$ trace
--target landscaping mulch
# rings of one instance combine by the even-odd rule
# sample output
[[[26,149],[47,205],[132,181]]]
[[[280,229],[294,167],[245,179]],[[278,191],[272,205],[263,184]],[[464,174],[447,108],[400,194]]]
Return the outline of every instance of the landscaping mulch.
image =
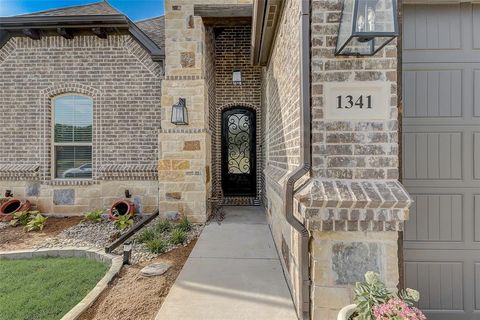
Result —
[[[119,276],[90,308],[82,316],[79,320],[146,320],[154,319],[170,289],[176,279],[195,244],[197,240],[193,240],[185,247],[181,246],[150,261],[147,261],[130,266],[125,266],[121,271]],[[161,276],[151,277],[145,277],[140,274],[140,270],[147,265],[153,263],[168,262],[173,265],[166,273]]]
[[[48,239],[38,244],[34,247],[40,248],[61,247],[94,247],[103,248],[115,240],[128,230],[128,228],[122,231],[116,228],[114,224],[108,220],[103,220],[100,222],[83,221],[63,231],[53,238]],[[163,218],[157,217],[144,227],[134,236],[129,240],[133,242],[133,247],[131,259],[132,264],[150,260],[158,256],[159,254],[151,253],[144,244],[136,240],[139,234],[144,230],[153,226]],[[186,240],[183,244],[175,245],[168,243],[165,252],[168,252],[176,248],[185,246],[198,237],[203,228],[203,225],[194,224],[191,229],[186,235]],[[123,254],[123,245],[113,251],[114,254]],[[139,215],[134,217],[135,223],[142,218]]]
[[[42,231],[29,232],[25,232],[23,226],[11,227],[6,223],[0,223],[0,251],[10,251],[31,248],[44,242],[48,241],[58,235],[64,230],[77,224],[84,218],[80,217],[73,217],[63,218],[49,217]]]

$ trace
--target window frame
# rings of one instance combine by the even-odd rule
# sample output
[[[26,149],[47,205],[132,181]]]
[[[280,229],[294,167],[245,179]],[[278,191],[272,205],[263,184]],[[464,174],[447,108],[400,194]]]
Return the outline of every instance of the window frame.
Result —
[[[50,131],[51,136],[50,161],[51,179],[59,181],[90,181],[94,180],[93,149],[93,144],[94,136],[93,138],[94,129],[93,131],[94,119],[94,100],[91,96],[79,93],[73,92],[70,92],[57,95],[51,99],[51,133]],[[57,108],[56,104],[56,100],[66,96],[80,96],[85,97],[90,99],[92,103],[92,116],[91,120],[92,126],[92,137],[91,142],[71,142],[67,143],[63,142],[55,142],[55,118]],[[56,178],[56,146],[90,146],[92,151],[91,152],[92,162],[91,160],[92,170],[92,176],[89,178]]]

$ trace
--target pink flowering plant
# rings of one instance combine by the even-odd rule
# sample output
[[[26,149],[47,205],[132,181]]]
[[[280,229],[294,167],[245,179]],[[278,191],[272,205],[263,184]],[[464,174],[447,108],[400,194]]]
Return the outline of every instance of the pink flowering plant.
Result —
[[[377,305],[373,307],[373,315],[376,320],[426,320],[425,316],[420,310],[415,307],[409,305],[404,301],[398,298],[391,298],[388,302],[383,304]]]
[[[366,272],[364,282],[357,282],[354,290],[355,294],[355,302],[357,306],[356,311],[351,319],[356,320],[426,320],[425,315],[418,309],[412,305],[419,300],[420,296],[418,291],[411,289],[402,290],[395,294],[389,291],[380,279],[380,275],[374,272]]]

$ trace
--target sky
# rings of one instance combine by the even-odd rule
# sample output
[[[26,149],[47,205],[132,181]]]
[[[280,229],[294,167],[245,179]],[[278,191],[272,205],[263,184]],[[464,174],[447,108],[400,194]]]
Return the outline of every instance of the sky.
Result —
[[[75,6],[98,2],[101,0],[0,0],[0,16],[9,16],[34,12],[69,6]],[[135,21],[163,15],[164,9],[164,0],[107,0],[111,5],[121,12],[127,15],[131,20]]]

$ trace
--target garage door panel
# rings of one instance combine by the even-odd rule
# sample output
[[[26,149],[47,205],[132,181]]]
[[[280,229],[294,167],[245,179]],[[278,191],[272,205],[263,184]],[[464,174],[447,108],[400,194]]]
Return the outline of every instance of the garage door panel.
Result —
[[[463,209],[463,196],[459,194],[420,194],[410,193],[414,201],[410,211],[410,219],[405,225],[404,239],[408,241],[440,241],[444,242],[453,241],[463,241],[462,234],[462,221],[464,220]]]
[[[460,5],[451,5],[435,6],[434,12],[431,6],[424,5],[410,6],[405,7],[404,11],[405,21],[404,35],[405,39],[404,44],[404,50],[413,49],[417,50],[428,49],[459,49],[461,44],[460,40],[461,30],[461,24]]]
[[[428,133],[422,132],[405,132],[404,137],[405,145],[403,159],[405,164],[404,169],[405,178],[413,180],[436,180],[440,179],[445,180],[462,179],[462,134],[459,132],[432,132]]]
[[[422,310],[463,310],[464,306],[463,295],[463,262],[440,262],[412,261],[405,263],[405,278],[407,287],[416,288],[421,292],[421,298],[418,305]]]
[[[405,71],[403,79],[404,85],[405,112],[404,114],[405,118],[411,118],[428,117],[432,118],[441,117],[462,117],[462,70],[456,70],[415,70]]]
[[[480,49],[480,4],[474,4],[473,7],[473,15],[472,13],[473,18],[472,23],[473,21],[473,48],[476,49]]]
[[[474,170],[473,176],[476,180],[480,179],[480,132],[473,132],[473,172]]]
[[[476,262],[478,263],[475,263],[475,267],[474,271],[475,275],[475,308],[476,310],[480,310],[480,262]]]
[[[403,117],[403,182],[415,201],[411,209],[410,220],[405,224],[404,241],[405,280],[407,286],[419,289],[422,299],[419,306],[425,311],[429,320],[480,319],[480,4],[463,4],[427,5],[422,4],[404,6],[403,79],[404,112]]]
[[[474,102],[473,100],[474,108],[474,116],[476,117],[480,117],[480,69],[474,69],[473,74],[474,74],[473,78],[473,82],[474,88],[473,86],[474,96]]]
[[[480,195],[478,194],[477,194],[473,196],[474,198],[474,241],[476,242],[480,242]],[[479,258],[480,260],[480,255]]]

